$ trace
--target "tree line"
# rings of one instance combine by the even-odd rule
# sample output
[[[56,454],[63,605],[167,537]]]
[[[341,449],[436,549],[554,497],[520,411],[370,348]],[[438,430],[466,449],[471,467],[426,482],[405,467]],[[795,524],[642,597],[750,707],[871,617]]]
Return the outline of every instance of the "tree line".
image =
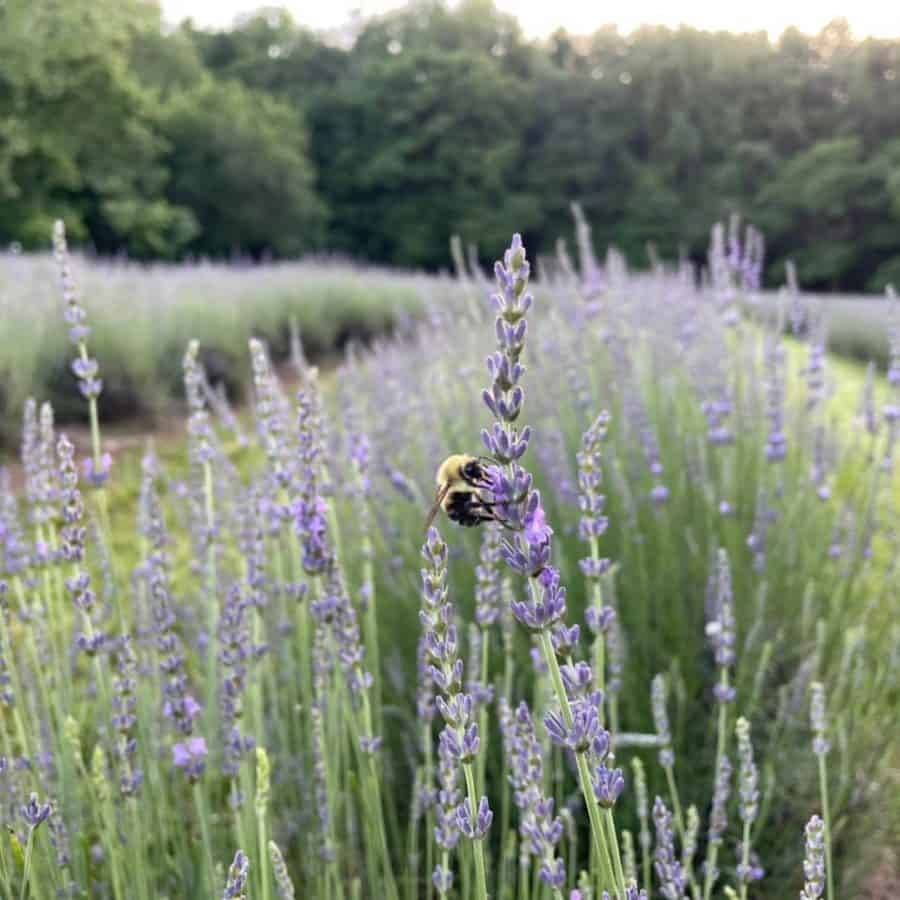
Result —
[[[704,256],[710,224],[736,212],[759,227],[767,238],[767,279],[780,284],[789,253],[805,287],[873,291],[900,280],[900,40],[855,40],[844,22],[835,22],[813,37],[789,29],[774,43],[765,36],[645,27],[627,36],[610,27],[580,38],[560,31],[545,41],[528,40],[515,20],[484,0],[467,0],[455,8],[427,0],[329,37],[314,34],[277,9],[260,10],[224,31],[164,26],[158,8],[139,0],[8,0],[0,5],[0,245],[46,248],[52,219],[64,217],[72,237],[102,254],[125,254],[138,259],[178,259],[197,256],[269,258],[325,251],[392,265],[434,268],[446,265],[451,234],[493,253],[520,229],[536,252],[552,252],[557,237],[571,235],[570,203],[578,200],[592,225],[598,252],[615,243],[634,265],[645,264],[649,243],[663,256]]]

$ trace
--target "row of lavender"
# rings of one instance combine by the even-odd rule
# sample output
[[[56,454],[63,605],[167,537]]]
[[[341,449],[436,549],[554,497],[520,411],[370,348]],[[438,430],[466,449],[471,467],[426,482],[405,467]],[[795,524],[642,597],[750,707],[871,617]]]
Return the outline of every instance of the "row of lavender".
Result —
[[[255,388],[253,450],[227,407],[211,409],[196,341],[183,358],[189,418],[187,466],[168,471],[150,448],[141,463],[136,497],[125,460],[113,464],[103,449],[98,410],[103,384],[60,227],[56,247],[76,376],[90,411],[92,447],[80,470],[47,405],[26,404],[23,449],[26,496],[18,501],[6,484],[0,509],[3,615],[2,813],[11,841],[0,844],[0,884],[7,896],[218,897],[368,896],[551,897],[744,897],[829,896],[855,883],[878,845],[865,830],[892,757],[886,723],[898,670],[891,463],[900,407],[877,404],[874,376],[864,385],[859,429],[831,419],[824,336],[817,323],[800,323],[795,293],[782,304],[809,340],[805,350],[743,322],[737,311],[752,295],[762,247],[756,235],[715,229],[707,280],[698,289],[689,270],[632,278],[614,253],[599,267],[582,222],[578,270],[562,248],[531,296],[525,251],[517,237],[496,270],[496,291],[462,264],[456,300],[436,299],[417,335],[347,359],[325,409],[318,379],[294,346],[299,395],[287,397],[261,341],[249,342]],[[494,523],[470,533],[442,524],[421,540],[436,464],[457,451],[490,453]],[[889,383],[900,383],[900,336]]]

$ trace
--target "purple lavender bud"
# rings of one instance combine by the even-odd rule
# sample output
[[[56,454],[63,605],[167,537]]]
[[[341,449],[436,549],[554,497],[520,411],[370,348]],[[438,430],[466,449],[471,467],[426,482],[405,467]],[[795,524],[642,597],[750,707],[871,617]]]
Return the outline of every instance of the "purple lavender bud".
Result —
[[[182,769],[192,782],[197,781],[202,775],[205,770],[208,753],[206,742],[204,737],[189,737],[185,742],[173,744],[172,751],[173,764],[178,768]]]
[[[246,888],[249,872],[249,860],[240,848],[236,853],[233,861],[229,869],[222,900],[245,900],[246,894]]]
[[[50,803],[41,803],[36,793],[32,792],[27,803],[21,807],[20,811],[23,818],[31,830],[38,828],[51,814],[52,810]]]
[[[653,816],[656,832],[656,846],[654,867],[658,877],[661,895],[668,900],[683,900],[685,889],[685,875],[679,860],[675,853],[671,814],[661,798],[657,796],[654,801]]]
[[[714,791],[710,816],[708,839],[711,844],[721,844],[728,824],[727,809],[730,787],[732,767],[727,756],[721,755],[715,777]]]
[[[593,683],[593,673],[590,666],[581,660],[573,664],[566,664],[561,667],[561,672],[567,691],[570,695],[581,695],[585,694]]]
[[[610,559],[597,559],[588,557],[579,560],[579,566],[585,577],[595,579],[601,577],[609,571],[611,567]]]
[[[383,745],[383,738],[380,736],[361,736],[359,740],[360,749],[363,754],[371,756],[377,754],[381,749]]]
[[[565,863],[562,859],[557,857],[550,860],[546,860],[541,863],[538,874],[540,881],[554,888],[560,889],[565,885],[566,875]]]
[[[529,652],[534,672],[539,675],[547,675],[549,670],[546,661],[539,647],[532,647]]]
[[[531,630],[537,632],[547,629],[563,617],[566,610],[566,590],[560,584],[558,570],[546,565],[541,571],[537,579],[537,586],[529,595],[527,600],[512,600],[511,605],[512,614],[524,625]]]
[[[567,727],[560,712],[550,711],[545,715],[544,724],[552,741],[558,745],[578,753],[586,752],[605,731],[600,724],[597,704],[581,699],[572,704],[572,727]]]
[[[449,869],[445,869],[439,864],[435,869],[432,875],[432,883],[439,894],[446,895],[451,890],[453,883],[453,873]]]
[[[540,877],[546,884],[555,885],[559,871],[559,861],[555,859],[555,847],[562,838],[563,828],[560,819],[553,815],[553,800],[544,796],[543,781],[543,758],[528,706],[523,701],[513,713],[505,698],[501,697],[499,703],[501,729],[514,800],[521,813],[519,824],[523,847],[532,855],[542,860]]]
[[[461,803],[457,809],[457,821],[460,831],[471,840],[481,840],[485,837],[493,819],[493,814],[489,806],[487,797],[482,795],[473,822],[472,810],[467,802]]]
[[[617,614],[612,606],[605,606],[599,609],[590,605],[585,611],[585,619],[586,623],[593,633],[597,635],[602,634],[607,634],[613,626]]]
[[[564,658],[571,655],[577,650],[580,634],[580,627],[576,624],[568,627],[562,622],[558,622],[553,626],[551,637],[554,648],[557,655]]]
[[[501,540],[500,527],[490,523],[484,529],[479,564],[476,568],[475,611],[476,622],[484,628],[494,624],[499,617],[502,604],[499,565],[501,557]]]
[[[94,459],[89,457],[82,460],[83,479],[94,487],[101,487],[108,481],[110,474],[113,460],[109,452],[104,452],[100,459],[99,464],[95,465]]]
[[[625,787],[624,775],[621,769],[608,769],[602,762],[595,771],[592,777],[593,789],[599,803],[603,808],[610,809],[614,806]]]

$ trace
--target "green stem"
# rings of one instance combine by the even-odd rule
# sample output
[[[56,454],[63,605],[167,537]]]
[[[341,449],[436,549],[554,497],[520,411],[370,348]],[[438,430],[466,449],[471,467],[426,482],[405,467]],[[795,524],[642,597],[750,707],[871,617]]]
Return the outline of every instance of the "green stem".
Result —
[[[431,900],[434,887],[431,876],[433,871],[434,853],[434,814],[432,806],[429,806],[426,815],[426,870],[425,874],[427,887],[426,900]],[[424,782],[426,789],[430,791],[434,781],[432,752],[432,730],[430,724],[426,723],[423,727],[423,740],[425,756],[425,769]]]
[[[606,826],[609,845],[612,849],[611,854],[614,866],[617,888],[622,898],[625,898],[626,885],[623,867],[621,861],[621,856],[618,843],[618,838],[611,808],[605,808],[602,812],[604,821]]]
[[[215,889],[215,872],[212,848],[208,825],[204,798],[201,785],[199,781],[193,784],[193,795],[195,807],[201,830],[201,837],[205,860],[205,867],[204,880],[206,884],[206,894],[211,897]]]
[[[598,802],[594,793],[587,761],[585,754],[581,752],[575,754],[581,789],[588,812],[593,842],[600,862],[602,886],[612,886],[615,890],[615,882],[609,848],[603,838],[603,825]],[[572,728],[574,719],[549,632],[544,630],[539,633],[539,639],[544,659],[548,669],[552,686],[560,706],[564,722],[567,728]]]
[[[831,822],[826,763],[825,754],[818,754],[819,782],[824,825],[827,886],[826,900],[834,900],[831,834]]]
[[[665,766],[664,769],[672,803],[675,822],[679,838],[683,845],[685,836],[685,829],[679,796],[672,766]]]
[[[476,878],[476,900],[487,900],[486,870],[485,865],[483,843],[481,839],[475,838],[471,843],[475,862]],[[472,824],[475,824],[477,814],[478,804],[474,774],[472,764],[468,762],[463,764],[463,768],[466,782],[472,820]]]
[[[257,817],[258,849],[259,863],[261,870],[262,900],[269,900],[270,896],[270,883],[268,857],[268,847],[267,824],[265,811],[257,811]]]
[[[747,895],[750,846],[750,828],[751,824],[749,820],[745,820],[743,824],[743,831],[742,862],[740,892],[740,900],[746,900]]]
[[[28,889],[30,877],[31,862],[33,850],[34,837],[34,828],[29,828],[28,839],[27,839],[23,871],[23,877],[20,895],[20,900],[25,900],[28,894]]]

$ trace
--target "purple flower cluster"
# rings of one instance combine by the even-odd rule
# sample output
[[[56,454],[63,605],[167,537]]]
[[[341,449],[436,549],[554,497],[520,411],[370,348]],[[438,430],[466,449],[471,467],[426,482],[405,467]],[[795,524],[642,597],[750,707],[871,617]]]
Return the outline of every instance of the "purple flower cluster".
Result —
[[[156,470],[154,458],[150,455],[144,458],[141,497],[141,528],[149,547],[147,557],[141,568],[148,588],[158,662],[162,683],[163,714],[171,723],[180,740],[172,746],[173,764],[184,771],[191,780],[197,780],[204,772],[208,753],[205,738],[193,734],[194,724],[201,711],[201,707],[189,690],[183,646],[178,631],[174,605],[171,598],[169,580],[168,535],[156,485]]]
[[[684,870],[675,851],[675,842],[672,824],[672,816],[663,800],[657,795],[653,807],[653,817],[656,833],[656,847],[654,855],[655,860],[654,865],[659,881],[660,893],[667,900],[684,900],[686,884]]]
[[[714,789],[709,823],[708,838],[710,844],[721,844],[728,825],[727,810],[731,784],[732,765],[728,757],[723,754],[719,759],[715,776]],[[711,877],[715,878],[718,873],[713,873]]]
[[[94,620],[97,613],[95,593],[92,589],[90,574],[83,566],[85,555],[85,542],[86,530],[83,524],[84,506],[78,486],[78,478],[74,460],[74,447],[66,436],[61,435],[57,447],[59,466],[63,520],[64,524],[61,532],[62,558],[72,566],[71,574],[65,579],[65,585],[75,608],[81,612],[85,630],[76,635],[75,641],[78,649],[92,657],[104,649],[106,635],[94,627]]]
[[[191,340],[183,359],[183,370],[185,391],[189,413],[187,427],[191,460],[194,465],[201,466],[209,463],[213,459],[215,439],[202,387],[204,377],[199,356],[199,343],[195,340]]]
[[[536,736],[531,715],[526,703],[522,701],[514,713],[502,696],[499,701],[499,710],[504,749],[508,764],[510,785],[513,789],[513,799],[520,812],[519,828],[524,846],[540,862],[539,877],[544,883],[556,888],[563,888],[566,874],[563,860],[556,855],[556,848],[563,834],[563,826],[559,817],[554,815],[554,800],[545,795],[542,751]]]
[[[0,467],[0,561],[2,561],[2,570],[11,577],[23,575],[31,564],[31,552],[22,529],[15,497],[13,493],[9,471]]]
[[[423,588],[420,621],[424,634],[424,650],[430,669],[431,678],[439,692],[435,703],[445,723],[439,737],[439,756],[442,766],[470,766],[478,754],[481,742],[475,715],[475,699],[463,689],[464,664],[459,656],[457,628],[452,619],[452,608],[448,599],[447,576],[448,547],[433,526],[429,531],[422,553],[427,566],[422,570]],[[476,810],[472,809],[474,798],[461,802],[451,814],[449,799],[454,793],[454,781],[447,772],[440,776],[438,828],[444,847],[449,843],[454,828],[472,839],[484,839],[491,822],[492,816],[486,797],[481,797]]]
[[[321,422],[321,404],[314,370],[308,373],[306,383],[298,394],[298,476],[299,494],[293,505],[296,530],[301,542],[303,553],[303,569],[309,575],[321,575],[331,568],[334,561],[327,537],[327,505],[320,491],[323,461]]]
[[[242,734],[241,725],[243,718],[243,696],[245,691],[249,664],[265,651],[265,646],[253,646],[246,614],[251,605],[242,595],[239,585],[235,584],[229,590],[226,601],[222,607],[218,626],[219,658],[223,673],[220,698],[221,721],[224,741],[223,770],[227,776],[235,776],[245,755],[253,751],[256,740],[250,735]]]
[[[658,743],[660,747],[659,756],[659,763],[664,768],[671,768],[675,761],[667,709],[667,687],[665,677],[661,674],[657,674],[651,681],[651,705],[654,724]]]
[[[31,830],[35,830],[49,818],[52,812],[52,807],[50,803],[41,803],[36,793],[32,792],[29,797],[29,800],[21,807],[20,812],[23,819]]]
[[[267,457],[268,495],[268,512],[272,518],[271,527],[274,533],[278,532],[282,523],[289,518],[290,510],[281,499],[282,493],[290,489],[292,476],[289,449],[285,434],[287,425],[284,414],[283,403],[267,352],[262,342],[252,338],[249,343],[255,392],[255,413],[258,439]]]
[[[592,547],[595,541],[607,531],[608,520],[604,513],[605,497],[600,490],[602,479],[602,443],[606,438],[609,420],[609,415],[603,411],[583,434],[581,449],[577,455],[580,517],[579,522],[579,535],[582,540],[591,542]],[[609,561],[597,559],[592,556],[579,562],[584,574],[590,578],[598,578],[609,568]]]
[[[60,277],[63,299],[65,306],[64,317],[69,326],[69,336],[71,343],[79,350],[79,356],[72,362],[72,370],[79,382],[79,389],[84,397],[89,400],[96,399],[101,393],[103,384],[99,376],[99,366],[96,360],[88,357],[86,341],[91,331],[86,324],[86,313],[81,304],[71,269],[64,224],[59,220],[54,224],[53,235],[54,253]]]
[[[249,861],[246,855],[242,850],[238,850],[229,869],[222,900],[246,900],[246,888],[249,872]]]
[[[112,725],[116,736],[115,751],[119,767],[119,785],[122,796],[133,796],[137,794],[143,779],[143,771],[135,765],[135,756],[137,749],[137,741],[135,734],[137,723],[136,711],[137,661],[131,642],[131,637],[126,633],[120,637],[116,654],[117,672],[113,680],[113,710]]]
[[[475,619],[480,627],[486,628],[498,621],[502,607],[501,587],[499,571],[502,544],[499,524],[490,523],[484,526],[480,554],[480,560],[476,569],[475,606]]]
[[[785,432],[785,352],[779,326],[778,330],[766,334],[764,346],[764,359],[766,402],[766,415],[768,422],[768,431],[765,452],[766,459],[771,463],[780,462],[785,459],[787,440]]]
[[[516,619],[532,632],[541,632],[549,629],[562,620],[566,612],[566,589],[561,585],[559,573],[553,566],[545,565],[540,570],[536,578],[529,579],[527,599],[514,599],[511,603],[511,610]]]
[[[338,566],[332,566],[325,575],[322,596],[310,602],[310,610],[319,626],[330,630],[333,637],[338,659],[352,697],[357,698],[371,687],[373,682],[372,674],[364,669],[364,654],[356,611],[348,596]],[[380,739],[370,735],[363,735],[367,746],[373,753],[380,743]]]

